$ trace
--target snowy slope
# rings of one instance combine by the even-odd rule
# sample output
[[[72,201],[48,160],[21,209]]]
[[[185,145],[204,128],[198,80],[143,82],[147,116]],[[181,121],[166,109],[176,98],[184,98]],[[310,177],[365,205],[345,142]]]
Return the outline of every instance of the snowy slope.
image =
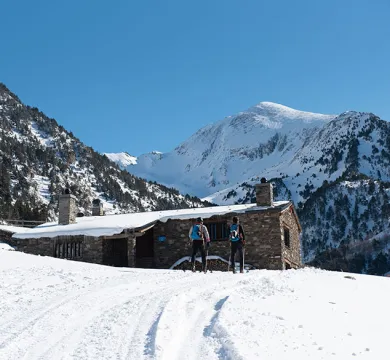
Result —
[[[174,186],[184,193],[190,193],[203,197],[243,181],[270,171],[274,167],[286,164],[304,144],[309,136],[336,117],[334,116],[311,113],[295,110],[281,105],[268,102],[263,102],[245,111],[224,119],[201,129],[171,152],[164,154],[155,152],[138,156],[136,165],[127,166],[128,172],[150,180],[159,181],[167,186]]]
[[[311,269],[280,271],[252,271],[246,274],[217,273],[205,274],[166,270],[147,270],[123,268],[113,268],[0,250],[0,358],[10,360],[43,360],[62,359],[125,360],[246,359],[310,360],[323,359],[384,359],[388,358],[387,331],[390,315],[386,310],[390,293],[390,279],[377,277],[330,272]]]
[[[361,173],[373,178],[390,181],[390,124],[372,114],[348,111],[337,116],[311,113],[295,110],[275,103],[263,102],[246,111],[224,119],[201,129],[171,152],[163,154],[155,152],[139,156],[135,163],[126,167],[130,173],[177,188],[181,191],[199,196],[206,200],[219,204],[231,204],[240,200],[246,189],[241,188],[243,183],[253,186],[262,177],[283,179],[284,183],[291,195],[290,199],[296,203],[303,201],[309,196],[302,193],[305,187],[311,187],[306,193],[313,192],[322,185],[324,181],[332,182],[347,172]],[[226,196],[233,191],[237,192],[237,196]]]
[[[123,169],[127,168],[130,165],[135,165],[137,162],[137,158],[133,156],[132,156],[126,152],[121,152],[123,153],[105,153],[106,156],[112,161],[116,163]]]
[[[78,210],[86,215],[91,214],[92,200],[99,198],[106,214],[111,214],[151,210],[170,209],[205,205],[199,199],[182,196],[176,189],[167,188],[156,183],[150,183],[133,176],[119,168],[116,164],[84,144],[71,133],[36,108],[26,105],[4,85],[0,83],[0,188],[0,219],[15,219],[56,220],[58,212],[57,197],[67,187],[77,199]],[[122,167],[134,163],[135,159],[128,154],[123,153],[114,158]]]
[[[386,231],[390,217],[390,123],[370,113],[347,111],[337,116],[331,116],[298,111],[281,105],[265,102],[236,115],[223,119],[200,130],[170,153],[163,154],[155,152],[138,157],[137,164],[128,166],[129,172],[199,196],[210,202],[221,205],[250,203],[255,201],[254,185],[264,176],[273,183],[275,200],[293,200],[304,229],[301,240],[305,261],[309,261],[325,252],[344,247],[338,255],[334,253],[328,256],[329,264],[323,257],[320,262],[323,268],[363,272],[371,270],[373,274],[390,270],[390,253],[387,245],[381,240],[381,246],[371,253],[367,249],[359,255],[356,251],[366,246],[359,243]],[[355,264],[344,260],[357,256]],[[370,266],[376,263],[384,262],[386,266]],[[343,259],[334,264],[335,255]],[[376,261],[378,255],[382,260]],[[383,253],[387,260],[383,260]]]

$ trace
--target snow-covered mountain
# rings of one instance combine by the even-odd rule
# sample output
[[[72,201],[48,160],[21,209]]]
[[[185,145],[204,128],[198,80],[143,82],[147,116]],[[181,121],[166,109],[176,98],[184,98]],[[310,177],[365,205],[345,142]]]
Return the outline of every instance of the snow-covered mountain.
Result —
[[[53,119],[49,118],[37,109],[23,104],[17,96],[0,83],[0,219],[48,220],[56,218],[57,204],[57,196],[67,187],[76,195],[80,212],[90,213],[92,200],[98,198],[102,201],[106,213],[114,213],[179,208],[204,205],[198,198],[182,195],[175,189],[143,180],[122,170],[113,162],[84,144],[71,133],[67,131]],[[125,159],[123,165],[131,163],[132,159],[129,155]]]
[[[388,201],[390,174],[390,124],[371,113],[348,111],[339,115],[324,115],[299,111],[277,104],[263,102],[243,112],[204,127],[169,153],[150,153],[138,157],[135,164],[126,167],[130,173],[171,186],[218,204],[243,203],[254,201],[254,186],[262,176],[274,182],[276,199],[292,199],[297,206],[303,227],[302,242],[306,261],[311,261],[325,251],[346,246],[351,250],[357,249],[356,242],[367,240],[384,231],[389,220]],[[349,204],[341,211],[341,206],[335,206],[335,198],[340,204],[345,194]],[[362,271],[366,271],[372,259],[367,258]],[[376,212],[372,204],[380,206],[381,211]],[[322,205],[320,209],[316,208],[320,200]],[[354,225],[350,225],[353,213]],[[382,250],[388,253],[385,245]],[[324,215],[328,214],[325,222]]]
[[[390,320],[390,314],[387,310],[390,293],[390,282],[388,278],[309,269],[279,271],[255,270],[236,275],[215,271],[208,275],[174,270],[152,270],[117,268],[25,254],[15,251],[5,251],[0,249],[0,277],[1,281],[0,312],[0,359],[63,360],[67,359],[90,360],[166,360],[214,360],[218,359],[251,360],[307,360],[332,359],[339,360],[356,359],[373,360],[388,358],[388,335],[386,329]]]
[[[155,152],[139,156],[134,164],[127,167],[128,171],[136,175],[150,180],[159,181],[167,186],[174,186],[182,192],[204,197],[261,174],[267,175],[275,166],[281,166],[290,160],[314,132],[332,120],[334,116],[310,113],[299,111],[280,105],[267,102],[263,102],[237,115],[226,118],[214,124],[204,127],[180,145],[170,153],[161,153]],[[113,155],[107,155],[115,162]]]

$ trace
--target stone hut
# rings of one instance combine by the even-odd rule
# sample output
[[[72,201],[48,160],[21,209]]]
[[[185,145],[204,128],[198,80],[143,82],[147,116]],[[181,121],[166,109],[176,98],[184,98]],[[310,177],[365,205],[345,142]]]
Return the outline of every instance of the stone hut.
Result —
[[[245,262],[258,268],[278,270],[301,267],[300,235],[301,227],[293,203],[289,201],[274,201],[271,183],[262,182],[256,185],[256,203],[249,204],[148,212],[105,216],[100,202],[94,200],[93,211],[94,216],[86,217],[76,217],[75,197],[70,194],[62,194],[59,199],[59,223],[44,224],[28,231],[15,233],[7,243],[19,250],[30,253],[108,265],[149,268],[169,268],[180,259],[190,255],[191,248],[188,236],[189,229],[195,219],[200,216],[204,218],[204,223],[208,228],[211,238],[210,254],[229,260],[228,228],[233,216],[238,216],[246,235],[246,243]]]

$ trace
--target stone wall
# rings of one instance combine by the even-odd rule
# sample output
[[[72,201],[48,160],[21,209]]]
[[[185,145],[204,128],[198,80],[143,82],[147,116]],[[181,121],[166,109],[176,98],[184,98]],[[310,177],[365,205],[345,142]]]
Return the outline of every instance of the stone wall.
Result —
[[[82,258],[79,260],[86,262],[99,264],[103,264],[103,238],[101,237],[84,236],[84,240],[83,253]]]
[[[157,268],[169,268],[178,260],[186,256],[191,256],[192,250],[192,244],[188,236],[189,231],[193,223],[193,220],[170,220],[165,223],[158,222],[154,228],[154,261]],[[209,250],[209,255],[216,255],[228,260],[230,253],[229,243],[228,243],[227,239],[224,241],[212,241]],[[230,224],[232,216],[214,216],[209,219],[205,219],[205,224],[208,222],[223,222],[228,220]],[[166,240],[163,243],[158,240],[160,236],[165,236]],[[196,256],[200,256],[199,252]]]
[[[0,231],[0,240],[15,248],[15,250],[35,255],[48,256],[60,258],[66,258],[75,261],[81,261],[90,263],[103,264],[103,241],[110,241],[109,238],[86,236],[61,236],[53,238],[25,239],[11,239],[12,234],[7,232]],[[135,263],[134,256],[134,252],[135,240],[132,235],[127,238],[128,244],[128,267],[134,267]],[[69,254],[65,255],[64,247],[66,247]]]
[[[13,233],[8,232],[6,231],[0,230],[0,242],[8,243],[8,242],[12,237]]]
[[[31,239],[10,239],[6,241],[9,245],[13,246],[16,250],[30,254],[36,255],[47,256],[62,258],[67,258],[76,261],[82,261],[91,263],[102,264],[102,238],[98,238],[86,236],[61,236],[63,237]],[[74,256],[71,258],[67,256],[61,255],[59,253],[58,247],[64,245],[77,243],[81,242],[80,256]],[[57,255],[56,252],[56,245],[57,247]]]
[[[248,212],[245,217],[240,216],[240,221],[244,228],[246,236],[246,262],[260,269],[278,270],[282,269],[281,242],[280,229],[279,210],[270,209],[270,210],[255,212]]]
[[[293,268],[298,268],[302,266],[301,259],[301,253],[300,236],[300,231],[299,227],[295,218],[294,210],[291,205],[290,207],[281,213],[280,219],[280,223],[282,242],[282,251],[284,267],[287,265]],[[284,233],[284,227],[289,228],[290,240],[290,245],[288,248],[285,244]]]
[[[266,211],[249,212],[244,214],[236,214],[232,213],[219,216],[214,216],[208,219],[204,219],[206,226],[208,222],[226,222],[231,225],[233,215],[237,215],[246,235],[245,262],[258,268],[275,269],[283,269],[280,227],[279,210],[271,209]],[[188,233],[193,221],[183,220],[171,220],[165,223],[158,222],[154,228],[154,243],[155,263],[157,268],[169,268],[178,260],[183,257],[191,255],[191,244],[188,237]],[[229,261],[230,249],[229,243],[226,238],[226,241],[212,241],[209,251],[209,255],[217,255]],[[165,241],[159,241],[159,236],[165,236]],[[236,259],[238,262],[238,253]]]
[[[10,245],[15,248],[15,250],[31,254],[45,256],[54,256],[53,238],[40,238],[38,239],[11,239],[6,242]]]

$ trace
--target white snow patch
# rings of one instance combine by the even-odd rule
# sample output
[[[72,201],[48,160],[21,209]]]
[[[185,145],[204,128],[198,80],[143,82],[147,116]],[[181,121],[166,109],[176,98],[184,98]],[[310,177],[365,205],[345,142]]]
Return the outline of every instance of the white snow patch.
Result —
[[[110,160],[116,163],[123,169],[131,165],[133,165],[137,164],[137,157],[132,156],[125,152],[121,152],[123,153],[104,153]]]
[[[0,252],[0,336],[1,358],[9,360],[96,359],[136,360],[223,359],[301,360],[361,358],[367,360],[386,359],[388,355],[387,326],[390,321],[390,313],[386,311],[390,294],[389,278],[323,271],[311,269],[280,271],[254,270],[244,274],[218,273],[206,274],[169,270],[149,270],[109,267],[5,251]]]
[[[0,242],[0,250],[10,251],[14,251],[15,249],[8,244]]]

